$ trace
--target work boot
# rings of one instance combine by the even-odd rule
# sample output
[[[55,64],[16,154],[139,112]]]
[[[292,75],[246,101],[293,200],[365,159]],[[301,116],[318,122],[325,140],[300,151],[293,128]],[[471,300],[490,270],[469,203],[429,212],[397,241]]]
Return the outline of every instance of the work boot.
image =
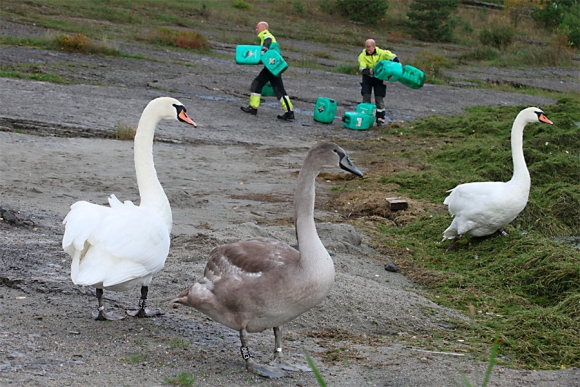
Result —
[[[253,115],[257,115],[257,113],[258,109],[253,108],[250,106],[246,106],[248,107],[241,107],[241,110],[246,113],[252,114]]]
[[[381,118],[377,118],[376,122],[376,126],[380,127],[381,126],[385,125],[385,119]]]
[[[287,121],[296,119],[295,118],[294,113],[293,111],[290,111],[286,112],[282,115],[278,115],[277,118],[280,119],[285,120]]]

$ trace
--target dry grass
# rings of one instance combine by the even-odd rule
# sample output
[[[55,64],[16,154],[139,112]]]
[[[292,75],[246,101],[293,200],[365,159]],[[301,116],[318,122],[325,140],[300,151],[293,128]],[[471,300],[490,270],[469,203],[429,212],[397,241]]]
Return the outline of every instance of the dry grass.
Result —
[[[115,134],[115,139],[120,140],[133,140],[135,136],[136,132],[136,128],[125,123],[120,122],[117,126]]]

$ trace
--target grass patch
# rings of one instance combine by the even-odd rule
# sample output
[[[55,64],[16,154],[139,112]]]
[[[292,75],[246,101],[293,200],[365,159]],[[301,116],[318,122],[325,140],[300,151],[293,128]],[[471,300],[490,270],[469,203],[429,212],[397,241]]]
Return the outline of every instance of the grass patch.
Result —
[[[2,64],[0,67],[0,77],[7,78],[11,78],[31,80],[65,84],[70,83],[60,76],[61,75],[45,73],[42,65],[32,64],[17,64],[13,65],[9,64]]]
[[[364,161],[370,169],[363,181],[344,183],[349,189],[341,190],[335,202],[361,226],[371,234],[374,246],[381,252],[392,255],[406,276],[428,288],[424,295],[441,305],[456,309],[473,316],[475,324],[465,327],[463,334],[481,350],[483,344],[500,333],[503,339],[499,352],[501,363],[514,367],[547,369],[580,366],[580,251],[569,244],[554,240],[555,236],[580,236],[580,194],[578,188],[580,177],[580,141],[577,124],[580,120],[580,99],[573,96],[542,108],[555,125],[528,124],[524,132],[524,152],[532,180],[532,184],[528,205],[515,221],[505,228],[509,235],[505,237],[461,238],[452,253],[442,254],[448,243],[441,243],[442,233],[452,220],[443,203],[447,190],[460,183],[472,181],[508,181],[513,173],[510,144],[510,129],[516,114],[525,107],[476,107],[468,109],[465,115],[444,118],[435,116],[405,125],[392,125],[380,131],[376,138],[347,144],[347,149],[361,148],[374,156]],[[409,210],[393,212],[386,206],[384,198],[397,195],[409,200]]]
[[[42,38],[23,38],[8,36],[0,36],[0,45],[10,45],[48,49],[77,53],[82,53],[91,55],[112,56],[121,56],[130,57],[122,53],[107,40],[99,41],[95,41],[82,33],[72,34],[60,34],[54,37],[49,36]]]
[[[148,354],[132,354],[134,355],[130,355],[129,358],[125,358],[123,359],[133,364],[144,362],[150,359]]]
[[[189,387],[193,386],[195,382],[195,378],[191,375],[187,373],[184,372],[180,374],[175,378],[165,378],[162,384],[178,386]]]
[[[190,343],[186,341],[181,338],[175,338],[171,340],[170,345],[171,348],[185,348],[189,347]]]
[[[117,126],[117,127],[115,131],[115,139],[120,140],[134,140],[136,133],[136,128],[128,124],[120,122]]]

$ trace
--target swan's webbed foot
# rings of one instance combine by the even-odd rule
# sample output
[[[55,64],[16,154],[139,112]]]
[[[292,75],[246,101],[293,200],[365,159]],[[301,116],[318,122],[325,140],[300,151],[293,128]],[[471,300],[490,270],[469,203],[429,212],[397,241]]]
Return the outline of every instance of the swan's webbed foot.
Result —
[[[142,286],[141,291],[141,298],[139,302],[139,308],[135,309],[127,310],[126,313],[131,316],[136,317],[151,317],[161,315],[163,314],[160,309],[149,309],[147,306],[147,302],[148,286]]]
[[[96,295],[98,302],[98,311],[91,313],[94,320],[101,321],[105,321],[107,320],[112,321],[122,320],[125,317],[113,312],[109,312],[105,313],[103,304],[102,300],[103,296],[103,289],[96,288]]]
[[[141,317],[139,318],[148,317],[152,317],[156,316],[163,315],[163,312],[159,309],[150,309],[146,307],[141,307],[138,309],[131,309],[126,311],[127,314],[133,317]]]
[[[92,313],[93,320],[94,319],[98,321],[115,321],[124,319],[125,317],[121,315],[114,312],[109,312],[105,313],[103,309],[99,308],[98,312],[97,310]]]
[[[283,358],[281,348],[278,348],[275,352],[274,358],[269,364],[270,366],[277,367],[281,369],[286,371],[297,372],[312,372],[312,369],[308,366],[293,364],[289,362]]]
[[[252,372],[257,375],[260,376],[273,379],[278,378],[287,377],[288,375],[280,366],[276,366],[268,364],[260,364],[255,362],[251,357],[246,360],[246,367],[248,371]]]
[[[502,226],[501,228],[497,230],[497,233],[502,236],[508,236],[508,233],[506,232],[505,231]]]

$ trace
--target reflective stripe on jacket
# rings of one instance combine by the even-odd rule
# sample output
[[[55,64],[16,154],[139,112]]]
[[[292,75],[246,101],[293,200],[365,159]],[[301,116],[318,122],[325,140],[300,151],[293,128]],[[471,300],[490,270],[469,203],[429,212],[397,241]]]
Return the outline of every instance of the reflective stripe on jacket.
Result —
[[[368,55],[365,48],[358,57],[359,69],[361,72],[365,69],[370,69],[374,68],[377,63],[382,60],[392,60],[397,57],[395,54],[388,50],[384,50],[379,48],[380,47],[375,47],[375,50],[372,54]]]

